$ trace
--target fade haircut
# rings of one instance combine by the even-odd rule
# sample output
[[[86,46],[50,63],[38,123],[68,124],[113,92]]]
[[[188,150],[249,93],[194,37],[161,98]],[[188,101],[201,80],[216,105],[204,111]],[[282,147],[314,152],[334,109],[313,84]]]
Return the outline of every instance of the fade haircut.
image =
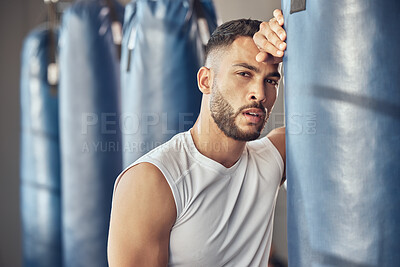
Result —
[[[246,19],[238,19],[236,20],[228,21],[217,27],[215,31],[212,34],[206,46],[205,51],[205,61],[208,65],[208,59],[210,55],[214,50],[218,50],[222,48],[225,48],[232,44],[238,37],[248,37],[252,38],[254,34],[258,31],[261,23],[262,22],[258,20]]]

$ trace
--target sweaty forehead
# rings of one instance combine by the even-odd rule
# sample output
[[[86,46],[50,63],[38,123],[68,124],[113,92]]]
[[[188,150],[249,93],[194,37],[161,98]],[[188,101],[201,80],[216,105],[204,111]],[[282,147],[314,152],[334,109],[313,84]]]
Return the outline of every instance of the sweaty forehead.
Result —
[[[225,48],[221,54],[217,63],[222,67],[227,68],[231,68],[236,65],[249,65],[253,66],[257,69],[262,70],[266,72],[276,71],[278,67],[278,64],[271,64],[261,63],[256,61],[256,56],[259,52],[259,50],[251,37],[238,37],[230,46]]]
[[[257,52],[258,54],[258,49],[254,43],[253,39],[249,37],[238,37],[234,42],[227,46],[223,46],[215,48],[211,51],[207,59],[206,66],[209,67],[219,68],[219,65],[221,65],[222,61],[227,61],[248,59],[253,58],[255,59]]]
[[[252,38],[248,37],[238,37],[227,49],[229,52],[229,54],[245,57],[255,58],[255,57],[259,51]]]

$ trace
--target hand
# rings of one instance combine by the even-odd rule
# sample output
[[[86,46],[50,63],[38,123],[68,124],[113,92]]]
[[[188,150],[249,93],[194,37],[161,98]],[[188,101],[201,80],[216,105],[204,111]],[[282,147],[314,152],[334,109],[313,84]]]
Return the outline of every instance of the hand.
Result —
[[[253,39],[260,51],[255,58],[259,62],[263,62],[272,64],[276,64],[282,62],[282,58],[284,54],[284,50],[286,49],[286,43],[284,42],[286,38],[286,32],[282,27],[284,23],[283,15],[281,10],[277,9],[273,12],[274,17],[267,22],[262,22],[260,25],[260,29],[253,37]]]

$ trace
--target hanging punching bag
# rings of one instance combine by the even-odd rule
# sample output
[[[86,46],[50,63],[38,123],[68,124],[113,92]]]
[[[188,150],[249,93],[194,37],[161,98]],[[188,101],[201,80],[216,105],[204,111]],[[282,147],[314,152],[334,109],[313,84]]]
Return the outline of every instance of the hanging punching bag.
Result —
[[[21,210],[23,246],[23,266],[30,267],[46,267],[61,266],[62,262],[61,253],[61,228],[60,173],[59,138],[58,109],[58,97],[57,86],[49,84],[49,68],[55,55],[58,33],[44,26],[36,29],[28,35],[24,42],[22,54],[21,85],[21,160],[20,164],[21,184]]]
[[[194,123],[200,110],[201,94],[197,88],[196,75],[199,68],[203,63],[203,43],[207,41],[210,34],[217,26],[214,8],[211,0],[167,0],[153,1],[149,0],[139,1],[134,0],[126,8],[122,49],[121,72],[122,108],[121,127],[123,139],[123,154],[124,166],[128,165],[153,148],[168,140],[177,133],[189,129]]]
[[[113,186],[116,175],[122,170],[122,157],[120,149],[120,134],[117,122],[119,117],[119,68],[118,49],[114,42],[118,39],[114,26],[122,21],[123,12],[122,7],[115,2],[85,0],[76,2],[64,13],[60,37],[60,131],[62,172],[63,246],[64,266],[92,266],[96,267],[107,266],[107,236]]]
[[[400,260],[400,106],[400,52],[398,48],[400,41],[400,2],[396,0],[339,0],[335,1],[303,0],[282,0],[287,36],[287,49],[284,59],[285,85],[288,197],[288,245],[290,266],[399,266]]]

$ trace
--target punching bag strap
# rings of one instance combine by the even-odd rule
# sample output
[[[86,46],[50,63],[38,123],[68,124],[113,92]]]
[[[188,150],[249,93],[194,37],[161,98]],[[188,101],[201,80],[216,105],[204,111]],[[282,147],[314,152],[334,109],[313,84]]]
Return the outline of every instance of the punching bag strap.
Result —
[[[306,0],[291,0],[291,5],[290,14],[301,11],[306,10]]]
[[[128,41],[127,46],[127,58],[126,71],[129,72],[130,72],[130,68],[131,62],[132,52],[135,47],[136,39],[137,35],[136,34],[136,25],[133,25],[127,37]],[[132,13],[136,13],[136,0],[132,0],[131,3],[132,5],[133,3],[134,9],[135,11]]]
[[[112,35],[115,46],[116,44],[118,55],[119,60],[121,56],[122,32],[122,25],[119,19],[118,18],[117,12],[115,8],[115,5],[112,0],[106,0],[106,4],[109,9],[110,14],[111,26]]]
[[[128,39],[128,56],[126,70],[128,73],[130,70],[131,60],[132,52],[135,46],[136,38],[136,28],[137,27],[133,26],[129,36]]]
[[[50,92],[54,97],[57,93],[57,89],[59,78],[59,70],[57,60],[57,35],[56,31],[57,27],[57,12],[56,8],[57,1],[50,1],[43,1],[47,4],[48,8],[48,37],[49,43],[48,58],[47,75],[47,79],[50,86]]]
[[[197,19],[197,23],[200,35],[201,40],[203,44],[203,48],[205,49],[205,47],[210,37],[210,33],[207,20],[206,18],[202,4],[200,0],[194,0],[193,6]]]

